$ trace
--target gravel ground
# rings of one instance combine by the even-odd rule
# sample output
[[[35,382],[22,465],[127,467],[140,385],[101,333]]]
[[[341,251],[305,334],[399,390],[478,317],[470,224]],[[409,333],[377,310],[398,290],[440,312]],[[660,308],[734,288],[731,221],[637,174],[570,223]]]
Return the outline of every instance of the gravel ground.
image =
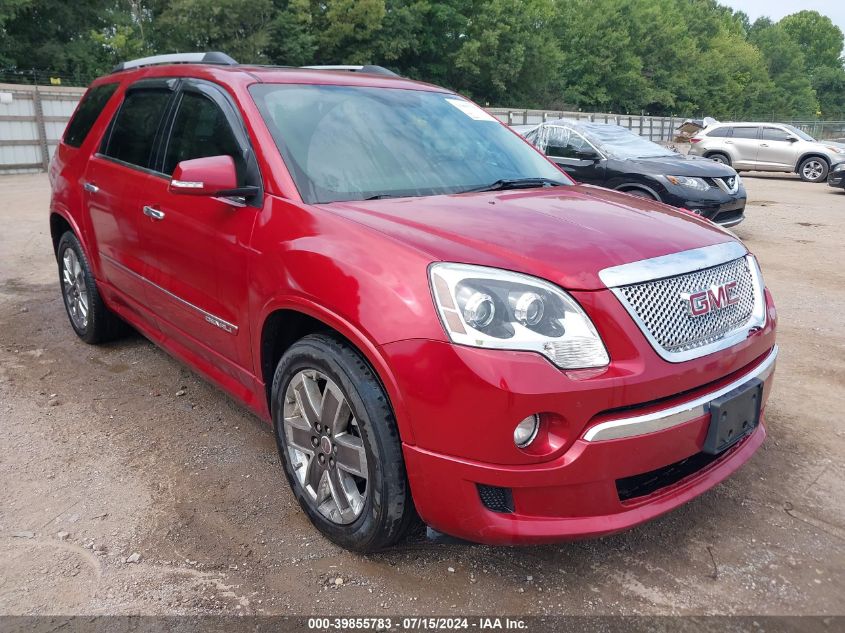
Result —
[[[0,209],[0,509],[0,614],[491,614],[845,614],[845,450],[845,274],[842,269],[845,209],[845,193],[785,176],[748,176],[748,220],[735,231],[758,256],[779,308],[781,357],[768,413],[769,438],[757,455],[728,481],[684,507],[625,534],[597,540],[530,548],[496,548],[465,544],[433,544],[418,534],[388,553],[365,557],[347,553],[319,537],[298,507],[284,482],[270,430],[229,398],[139,336],[104,347],[89,347],[73,336],[61,302],[47,224],[49,190],[46,175],[0,177],[5,202]]]

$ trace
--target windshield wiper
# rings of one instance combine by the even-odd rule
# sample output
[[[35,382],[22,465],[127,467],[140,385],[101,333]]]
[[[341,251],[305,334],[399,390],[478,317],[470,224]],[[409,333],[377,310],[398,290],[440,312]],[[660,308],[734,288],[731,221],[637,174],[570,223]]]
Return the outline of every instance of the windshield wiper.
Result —
[[[556,186],[565,186],[567,183],[546,178],[520,178],[518,179],[500,179],[489,184],[479,187],[466,190],[460,193],[481,192],[518,189],[541,188]]]
[[[400,197],[395,195],[389,194],[377,194],[364,198],[364,200],[375,200],[393,198],[398,197]]]

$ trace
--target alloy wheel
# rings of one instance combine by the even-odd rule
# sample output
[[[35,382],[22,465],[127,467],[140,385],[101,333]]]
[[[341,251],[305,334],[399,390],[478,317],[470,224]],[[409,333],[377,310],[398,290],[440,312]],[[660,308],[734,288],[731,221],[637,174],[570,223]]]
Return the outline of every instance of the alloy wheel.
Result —
[[[88,324],[89,308],[89,302],[88,291],[83,269],[75,251],[71,248],[67,248],[63,253],[62,278],[62,288],[71,319],[78,330],[85,330]]]
[[[802,169],[802,173],[805,179],[813,181],[818,180],[824,172],[824,165],[818,160],[812,160],[805,163]]]
[[[283,424],[289,460],[297,480],[305,492],[308,503],[323,516],[334,523],[344,525],[354,522],[363,512],[366,499],[368,478],[367,459],[360,428],[341,389],[323,373],[313,369],[305,369],[294,375],[285,392]]]

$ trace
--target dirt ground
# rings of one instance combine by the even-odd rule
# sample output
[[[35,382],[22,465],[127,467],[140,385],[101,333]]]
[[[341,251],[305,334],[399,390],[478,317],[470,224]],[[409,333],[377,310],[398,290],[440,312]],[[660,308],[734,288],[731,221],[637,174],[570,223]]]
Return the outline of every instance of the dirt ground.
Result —
[[[755,457],[728,481],[684,507],[625,534],[598,540],[530,548],[497,548],[465,544],[434,544],[417,535],[387,553],[366,557],[348,553],[320,538],[297,506],[283,478],[270,430],[222,393],[139,336],[104,347],[90,347],[74,337],[61,302],[47,223],[49,191],[46,175],[0,177],[3,202],[0,212],[0,614],[443,614],[845,614],[845,423],[845,248],[845,193],[785,176],[746,176],[750,202],[746,221],[735,231],[759,257],[779,309],[781,355],[768,412],[769,438]],[[139,563],[124,562],[137,552]]]

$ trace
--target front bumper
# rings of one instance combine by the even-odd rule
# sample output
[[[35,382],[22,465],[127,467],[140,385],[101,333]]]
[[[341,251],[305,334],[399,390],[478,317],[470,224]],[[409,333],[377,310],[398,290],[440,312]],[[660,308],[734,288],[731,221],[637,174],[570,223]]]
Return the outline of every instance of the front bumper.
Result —
[[[762,422],[752,434],[700,468],[643,495],[622,495],[619,483],[699,456],[710,424],[706,403],[734,382],[748,380],[757,373],[764,382],[763,401],[771,390],[774,344],[775,310],[766,292],[769,317],[764,327],[733,348],[675,365],[658,357],[616,300],[608,300],[609,293],[577,293],[576,299],[592,314],[614,360],[603,373],[560,371],[537,354],[468,348],[435,341],[411,340],[388,344],[383,348],[389,357],[417,443],[403,445],[407,470],[417,510],[424,521],[439,531],[473,541],[494,544],[540,543],[607,534],[625,529],[669,511],[722,481],[749,459],[766,435]],[[516,449],[511,436],[516,422],[533,413],[542,413],[543,431],[529,450]],[[510,496],[510,512],[494,511],[482,501],[479,485],[505,489]],[[639,421],[641,433],[629,432]]]
[[[663,202],[673,206],[686,208],[726,228],[737,225],[744,220],[744,212],[747,198],[744,188],[740,187],[739,191],[735,194],[730,194],[719,191],[708,192],[707,196],[693,198],[688,195],[681,195],[677,192],[667,190],[667,194],[663,196]]]
[[[841,170],[837,171],[831,171],[828,176],[828,185],[832,187],[838,187],[845,188],[845,170]]]

